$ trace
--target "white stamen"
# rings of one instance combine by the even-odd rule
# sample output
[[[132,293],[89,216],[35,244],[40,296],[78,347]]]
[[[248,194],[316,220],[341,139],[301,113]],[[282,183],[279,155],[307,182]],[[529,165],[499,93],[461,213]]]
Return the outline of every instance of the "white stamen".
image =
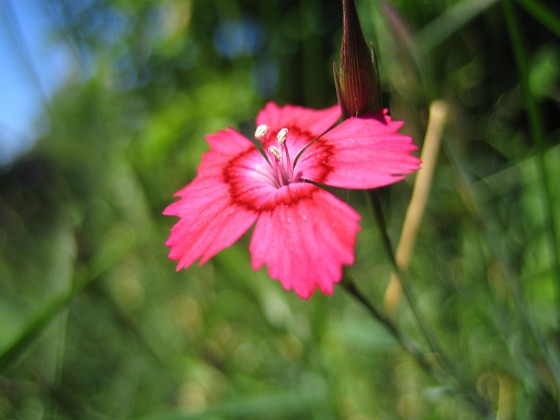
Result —
[[[278,133],[277,137],[278,143],[278,144],[282,146],[285,142],[288,134],[288,129],[286,128],[282,128]]]
[[[265,124],[260,124],[256,129],[254,136],[255,138],[260,140],[261,139],[266,135],[269,129],[269,127]]]
[[[268,149],[268,150],[276,159],[280,160],[282,157],[282,155],[279,149],[274,146],[270,146]]]

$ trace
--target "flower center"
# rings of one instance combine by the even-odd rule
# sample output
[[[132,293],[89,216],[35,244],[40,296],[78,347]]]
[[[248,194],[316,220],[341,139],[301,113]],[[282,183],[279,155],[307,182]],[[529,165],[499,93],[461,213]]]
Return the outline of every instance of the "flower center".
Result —
[[[277,135],[277,141],[278,147],[273,145],[268,147],[267,151],[271,168],[269,175],[274,185],[278,188],[288,185],[293,182],[298,182],[301,178],[301,173],[295,173],[290,156],[289,150],[286,143],[288,136],[288,128],[282,128]],[[255,139],[262,140],[267,135],[269,127],[264,124],[257,127],[255,134]]]

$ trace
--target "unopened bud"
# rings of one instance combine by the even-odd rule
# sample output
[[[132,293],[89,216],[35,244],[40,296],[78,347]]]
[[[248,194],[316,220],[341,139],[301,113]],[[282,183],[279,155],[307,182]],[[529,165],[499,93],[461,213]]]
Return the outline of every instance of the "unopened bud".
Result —
[[[339,104],[345,117],[355,116],[376,110],[381,109],[382,105],[379,79],[375,51],[367,44],[362,31],[355,6],[354,0],[343,0],[343,35],[340,56],[339,71],[336,70],[336,64],[333,64],[333,68],[335,83]]]

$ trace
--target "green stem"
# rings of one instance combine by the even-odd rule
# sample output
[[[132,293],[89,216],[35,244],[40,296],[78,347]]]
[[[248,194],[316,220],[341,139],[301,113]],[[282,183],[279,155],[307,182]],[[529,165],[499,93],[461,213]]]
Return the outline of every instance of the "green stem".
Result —
[[[452,361],[443,350],[435,336],[429,329],[418,309],[409,284],[406,280],[403,272],[397,263],[390,238],[388,234],[380,200],[376,190],[370,190],[367,196],[368,201],[373,210],[382,238],[383,244],[388,257],[394,271],[399,279],[406,299],[418,326],[432,351],[438,355],[451,378],[455,381],[456,386],[464,393],[465,399],[473,405],[482,416],[487,417],[491,417],[491,410],[488,404],[477,392],[474,384],[470,384],[466,381],[456,365]]]
[[[431,364],[415,342],[407,336],[402,333],[392,321],[367,300],[363,294],[357,289],[352,279],[345,275],[342,285],[347,291],[351,295],[365,307],[372,316],[384,326],[387,330],[401,345],[416,361],[420,366],[422,368],[432,376],[435,374],[433,365]]]
[[[560,307],[560,238],[558,238],[554,206],[552,196],[552,189],[544,156],[546,149],[542,118],[539,108],[530,88],[528,64],[529,60],[519,28],[522,27],[515,13],[511,0],[504,0],[503,7],[507,26],[520,79],[521,86],[528,117],[531,135],[537,145],[537,168],[540,180],[544,214],[545,232],[551,251],[551,255],[556,288],[556,298]]]
[[[397,263],[396,258],[391,241],[387,232],[385,220],[379,196],[375,190],[370,190],[369,198],[371,207],[373,208],[375,218],[382,236],[383,245],[393,269],[400,281],[404,293],[414,317],[431,350],[432,351],[437,354],[443,354],[438,344],[433,336],[428,329],[420,314],[415,301],[412,296],[412,293],[407,282],[404,281],[402,271]]]
[[[548,7],[544,5],[539,2],[531,0],[517,0],[518,3],[529,13],[545,27],[548,29],[558,37],[560,37],[560,19],[555,12]]]
[[[537,145],[537,167],[541,188],[541,196],[543,203],[545,236],[548,240],[551,252],[552,265],[557,305],[560,306],[560,246],[555,216],[555,212],[552,195],[552,188],[548,171],[545,160],[545,154],[546,148],[542,118],[540,110],[530,88],[528,62],[529,58],[519,28],[521,27],[511,0],[504,0],[503,7],[507,26],[520,79],[521,86],[528,117],[531,135]],[[534,328],[533,334],[537,341],[539,349],[545,360],[553,376],[557,394],[560,388],[560,365],[557,354],[551,351]],[[560,324],[560,316],[557,314],[557,329]]]
[[[451,162],[458,181],[458,189],[472,219],[474,229],[478,232],[488,246],[493,258],[498,261],[503,269],[504,277],[510,290],[515,305],[516,311],[527,329],[555,382],[557,389],[560,389],[560,367],[557,361],[553,355],[549,354],[548,347],[544,338],[538,329],[531,315],[518,277],[514,276],[510,263],[503,254],[487,221],[491,219],[490,213],[478,202],[472,189],[466,173],[462,168],[463,166],[456,153],[450,145],[446,144],[446,153]],[[538,368],[533,370],[540,379],[540,382],[545,385],[547,381],[542,379],[542,372]]]

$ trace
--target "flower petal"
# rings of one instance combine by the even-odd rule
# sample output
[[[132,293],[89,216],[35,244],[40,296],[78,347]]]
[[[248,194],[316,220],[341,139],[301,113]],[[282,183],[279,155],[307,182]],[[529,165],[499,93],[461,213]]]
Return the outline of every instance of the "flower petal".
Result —
[[[258,153],[250,141],[232,129],[228,129],[206,138],[211,148],[203,157],[195,179],[176,194],[181,199],[166,208],[162,214],[169,216],[178,216],[180,219],[173,227],[166,243],[171,249],[168,257],[179,262],[176,270],[187,267],[199,258],[201,265],[221,250],[228,247],[247,231],[257,218],[258,212],[235,203],[231,195],[231,187],[224,179],[224,170],[241,155],[248,155],[250,149]]]
[[[260,111],[257,117],[257,125],[266,124],[270,127],[279,130],[285,127],[299,127],[315,136],[319,136],[332,126],[341,116],[340,106],[336,105],[325,109],[319,110],[290,105],[280,107],[273,102],[269,102],[264,109]]]
[[[402,179],[404,175],[419,169],[420,160],[409,153],[417,149],[410,137],[397,133],[403,122],[394,121],[387,114],[387,110],[383,110],[383,114],[378,112],[359,117],[349,118],[331,130],[310,146],[302,156],[298,164],[298,169],[304,173],[305,178],[332,186],[356,189],[369,189],[388,185]]]
[[[290,148],[290,152],[294,154],[310,142],[322,134],[336,123],[341,115],[340,107],[337,105],[321,110],[317,110],[296,106],[288,105],[281,107],[270,101],[260,112],[257,117],[257,125],[265,124],[270,127],[269,135],[264,139],[263,144],[266,150],[271,145],[275,145],[277,133],[283,128],[288,128],[289,133],[287,143]]]
[[[277,190],[276,205],[269,210],[261,212],[253,233],[250,246],[253,268],[257,269],[266,264],[271,277],[280,281],[285,289],[293,289],[301,298],[308,299],[318,287],[324,294],[332,294],[335,283],[340,282],[342,275],[342,265],[352,264],[354,260],[354,248],[356,235],[359,230],[359,215],[350,207],[329,193],[311,184],[297,183]]]
[[[254,144],[245,137],[233,129],[229,128],[226,130],[222,130],[212,135],[206,136],[206,140],[210,146],[210,150],[203,155],[201,162],[198,168],[197,177],[206,178],[221,178],[223,170],[225,165],[237,156],[241,155],[249,150],[256,150]],[[180,193],[175,194],[180,196]]]
[[[169,216],[177,216],[181,219],[172,227],[170,236],[165,245],[171,247],[169,258],[178,261],[177,270],[188,267],[199,258],[201,265],[220,251],[230,246],[242,236],[251,226],[257,218],[257,213],[232,204],[228,197],[228,189],[227,185],[200,179],[196,179],[181,191],[182,198],[165,209],[163,214]]]

